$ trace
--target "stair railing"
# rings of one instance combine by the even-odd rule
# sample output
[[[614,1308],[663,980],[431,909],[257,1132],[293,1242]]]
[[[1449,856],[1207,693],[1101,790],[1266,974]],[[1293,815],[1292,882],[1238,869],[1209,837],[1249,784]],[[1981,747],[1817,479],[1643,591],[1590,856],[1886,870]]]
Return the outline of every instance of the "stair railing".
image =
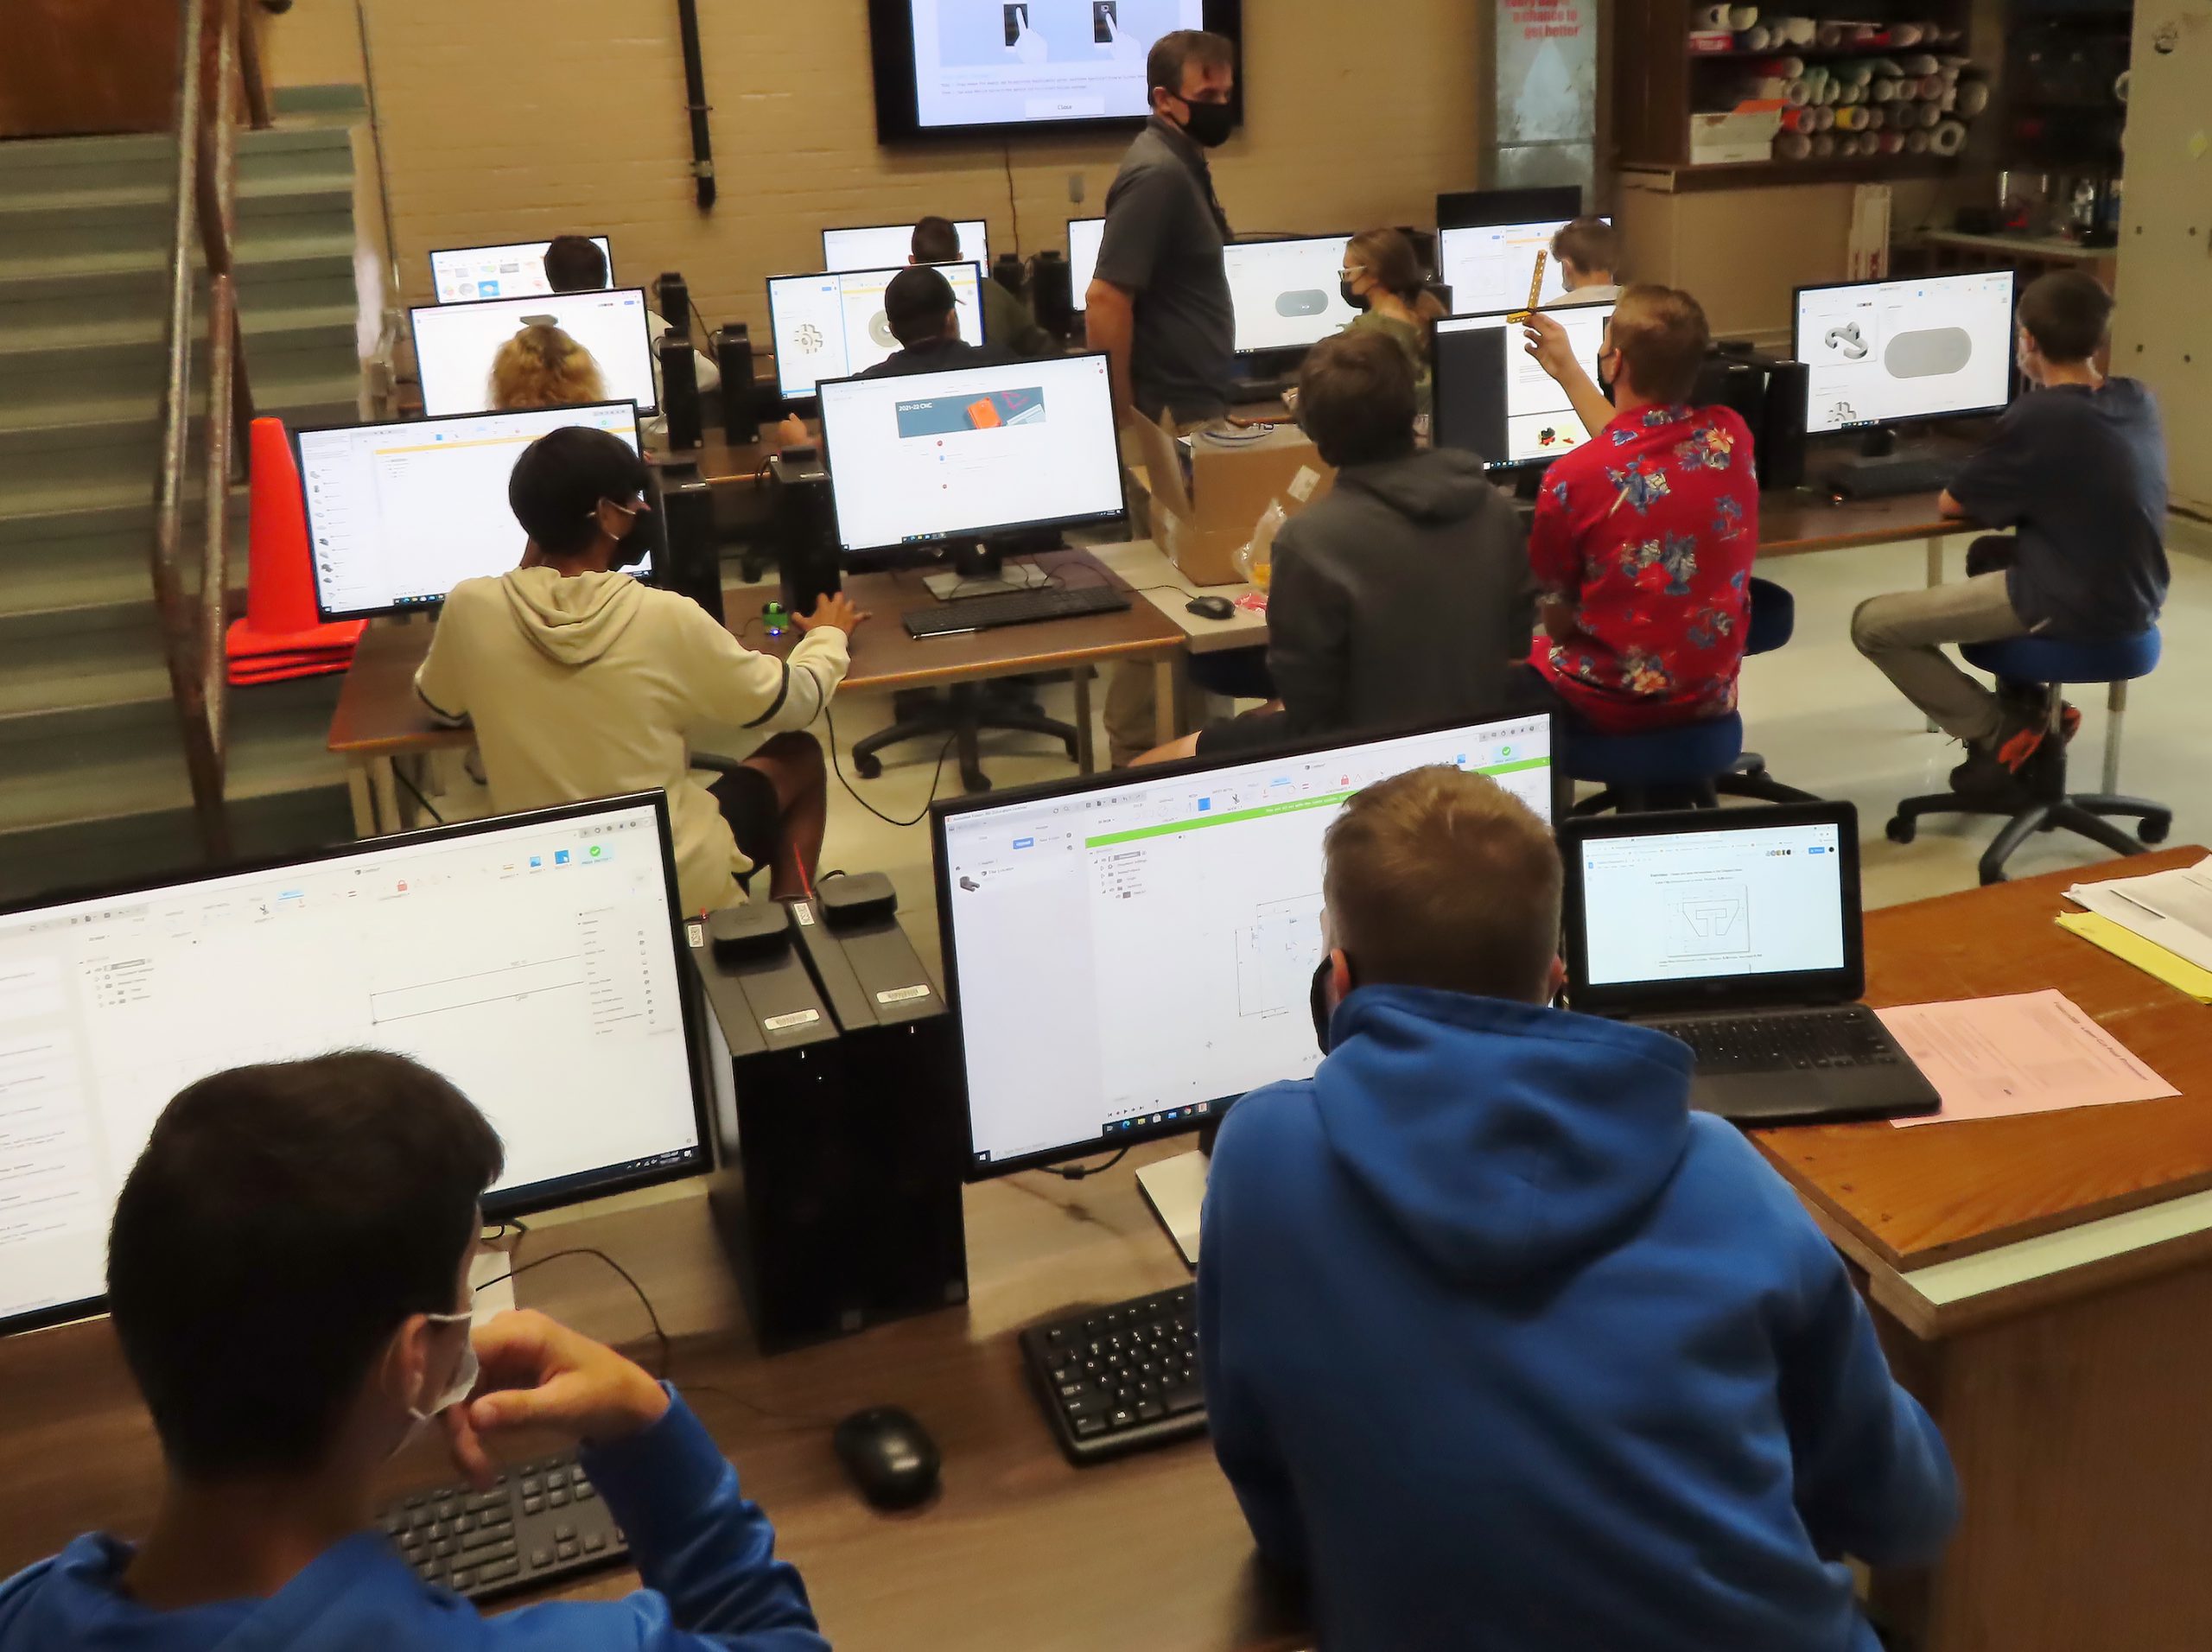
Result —
[[[248,118],[257,128],[270,124],[253,28],[240,0],[180,0],[181,22],[175,114],[176,164],[160,453],[151,572],[158,621],[203,852],[213,861],[230,858],[232,845],[225,795],[228,731],[226,646],[229,487],[244,475],[253,407],[246,377],[235,282],[237,131],[241,85]],[[203,332],[209,382],[204,436],[204,527],[196,594],[185,582],[185,478],[190,454],[195,241],[206,271],[207,289]]]

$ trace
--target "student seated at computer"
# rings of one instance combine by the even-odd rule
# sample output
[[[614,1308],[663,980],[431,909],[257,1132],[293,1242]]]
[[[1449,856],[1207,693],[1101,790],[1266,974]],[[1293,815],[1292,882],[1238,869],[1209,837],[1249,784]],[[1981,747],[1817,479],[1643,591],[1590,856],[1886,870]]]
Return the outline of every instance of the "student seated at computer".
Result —
[[[886,286],[883,298],[885,321],[902,348],[857,375],[863,378],[896,377],[965,367],[997,365],[1014,359],[993,344],[970,344],[959,336],[956,298],[950,283],[939,270],[924,265],[912,265],[897,272]]]
[[[1140,762],[1267,747],[1314,736],[1483,715],[1501,708],[1513,692],[1532,629],[1531,588],[1522,530],[1510,503],[1487,481],[1480,458],[1452,449],[1415,448],[1414,372],[1402,348],[1382,332],[1359,330],[1323,340],[1311,350],[1300,372],[1297,418],[1337,474],[1332,492],[1284,524],[1273,545],[1265,662],[1278,705],[1211,727],[1145,755]]]
[[[592,353],[563,328],[543,322],[524,327],[500,346],[494,359],[489,384],[493,408],[501,410],[559,407],[607,400],[602,372]]]
[[[2162,539],[2167,504],[2165,453],[2159,413],[2150,390],[2136,378],[2101,374],[2094,359],[2108,340],[2113,297],[2086,272],[2061,270],[2040,276],[2023,291],[2017,310],[2017,360],[2031,389],[2005,413],[1990,442],[1967,462],[1939,502],[1942,511],[2014,533],[1979,538],[1970,548],[1966,581],[1872,598],[1857,609],[1852,639],[1912,702],[1969,749],[1951,783],[1963,791],[2007,785],[2041,747],[2047,726],[2046,709],[2030,694],[1993,692],[1948,660],[1942,645],[1995,641],[2031,633],[2083,639],[2119,638],[2144,631],[2158,620],[2171,578]],[[2067,706],[2062,734],[2070,739],[2079,715]]]
[[[607,260],[596,244],[585,235],[563,234],[550,239],[543,260],[547,283],[556,293],[601,290],[608,285]],[[715,360],[695,348],[693,352],[697,388],[702,395],[719,388],[721,380]],[[648,308],[646,315],[650,340],[656,347],[652,361],[657,394],[660,384],[658,343],[672,324]],[[689,317],[678,317],[675,324],[681,330],[688,329]]]
[[[1037,357],[1052,352],[1057,342],[1036,321],[1025,301],[993,278],[990,270],[982,270],[981,292],[984,342],[1011,358]],[[922,218],[915,225],[911,241],[911,263],[917,264],[952,263],[962,257],[957,226],[949,219],[933,215]]]
[[[415,686],[434,714],[474,725],[494,808],[505,812],[659,787],[668,793],[682,900],[687,912],[718,910],[743,899],[740,880],[768,865],[773,897],[798,896],[811,883],[826,816],[825,769],[819,744],[805,733],[848,670],[848,636],[862,617],[842,594],[827,596],[798,624],[806,633],[785,660],[750,651],[689,597],[645,586],[617,569],[636,559],[623,545],[645,512],[645,463],[618,438],[602,430],[571,426],[548,433],[525,448],[509,478],[509,504],[529,537],[522,565],[500,577],[463,580],[449,594]],[[732,772],[703,787],[691,780],[690,734],[702,724],[772,734]]]
[[[1691,1053],[1662,1032],[1547,1007],[1560,988],[1560,858],[1548,827],[1492,779],[1450,767],[1426,767],[1357,792],[1325,834],[1314,1020],[1325,1055],[1313,1077],[1255,1091],[1228,1112],[1211,1160],[1198,1278],[1198,1335],[1212,1442],[1264,1558],[1308,1582],[1318,1645],[1491,1652],[1717,1652],[1718,1648],[1878,1652],[1843,1557],[1883,1565],[1932,1561],[1955,1522],[1956,1485],[1942,1437],[1895,1382],[1844,1261],[1785,1185],[1733,1126],[1688,1107]]]
[[[1611,404],[1574,354],[1564,327],[1541,311],[1528,318],[1529,351],[1566,391],[1591,438],[1552,462],[1541,480],[1529,543],[1542,627],[1529,659],[1530,702],[1560,708],[1579,725],[1601,734],[1637,733],[1726,715],[1735,708],[1748,613],[1748,580],[1758,539],[1758,496],[1750,429],[1732,409],[1686,404],[1710,340],[1703,310],[1687,292],[1639,283],[1623,291],[1597,363],[1614,394]]]
[[[1412,244],[1401,231],[1385,227],[1361,232],[1348,241],[1340,271],[1340,295],[1347,304],[1362,312],[1344,330],[1371,331],[1389,339],[1405,353],[1416,374],[1417,397],[1425,409],[1428,401],[1430,377],[1429,324],[1446,312],[1440,300],[1425,289],[1423,276]]]
[[[359,1051],[222,1072],[191,1085],[164,1109],[118,1197],[107,1250],[111,1323],[159,1435],[166,1483],[149,1534],[138,1544],[95,1532],[0,1585],[0,1652],[126,1647],[149,1652],[372,1647],[546,1652],[827,1652],[797,1571],[773,1557],[773,1531],[716,1444],[677,1394],[620,1355],[536,1312],[506,1312],[471,1331],[470,1266],[479,1250],[479,1198],[501,1171],[501,1142],[480,1113],[444,1077],[398,1054]],[[588,1476],[626,1533],[646,1588],[617,1601],[545,1604],[486,1621],[467,1601],[423,1583],[372,1521],[382,1465],[435,1417],[463,1472],[488,1486],[494,1450],[520,1430],[550,1433],[580,1445]]]
[[[1623,264],[1618,232],[1601,217],[1581,217],[1567,223],[1554,233],[1550,253],[1558,268],[1566,295],[1554,302],[1553,308],[1616,302],[1622,293],[1618,274]]]

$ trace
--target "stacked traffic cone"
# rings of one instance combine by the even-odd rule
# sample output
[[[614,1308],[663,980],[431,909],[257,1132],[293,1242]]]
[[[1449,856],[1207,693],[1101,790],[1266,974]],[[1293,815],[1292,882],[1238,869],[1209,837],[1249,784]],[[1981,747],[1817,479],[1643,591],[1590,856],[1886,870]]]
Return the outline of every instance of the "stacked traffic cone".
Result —
[[[251,435],[251,506],[247,616],[232,623],[227,632],[228,680],[233,686],[343,671],[348,665],[366,620],[320,622],[302,482],[282,419],[264,416],[252,421]]]

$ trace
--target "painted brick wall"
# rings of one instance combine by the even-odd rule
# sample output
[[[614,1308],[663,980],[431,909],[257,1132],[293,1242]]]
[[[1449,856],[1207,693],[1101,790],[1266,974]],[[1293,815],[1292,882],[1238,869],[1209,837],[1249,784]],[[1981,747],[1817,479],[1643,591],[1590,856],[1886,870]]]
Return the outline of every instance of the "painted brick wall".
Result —
[[[610,234],[621,279],[643,285],[664,269],[681,269],[709,317],[744,320],[765,334],[765,278],[819,265],[818,231],[826,225],[907,220],[925,212],[988,219],[993,251],[1037,251],[1064,246],[1064,219],[1097,212],[1122,143],[1017,139],[1011,155],[998,143],[881,149],[874,140],[865,0],[806,0],[779,6],[702,0],[700,10],[721,200],[709,215],[693,206],[675,5],[658,0],[366,0],[364,7],[401,276],[408,302],[426,302],[430,247],[538,238],[566,229]],[[1477,0],[1397,0],[1364,14],[1339,0],[1249,0],[1246,8],[1247,125],[1215,162],[1220,196],[1240,230],[1324,231],[1430,220],[1437,191],[1473,187],[1478,104],[1487,73]],[[305,0],[268,25],[273,74],[285,81],[335,78],[358,61],[352,4]],[[1082,176],[1085,203],[1069,204],[1070,175]]]

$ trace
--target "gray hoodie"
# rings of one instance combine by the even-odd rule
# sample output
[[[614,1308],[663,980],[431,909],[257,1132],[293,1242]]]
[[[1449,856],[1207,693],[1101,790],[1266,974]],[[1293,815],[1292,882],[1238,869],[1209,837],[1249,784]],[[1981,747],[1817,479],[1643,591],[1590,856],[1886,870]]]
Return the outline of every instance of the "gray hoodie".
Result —
[[[1332,492],[1284,525],[1274,543],[1268,605],[1268,668],[1293,729],[1300,734],[1387,728],[1491,715],[1503,708],[1510,666],[1528,657],[1534,622],[1533,590],[1523,527],[1510,502],[1485,479],[1478,457],[1440,448],[1341,470]]]

